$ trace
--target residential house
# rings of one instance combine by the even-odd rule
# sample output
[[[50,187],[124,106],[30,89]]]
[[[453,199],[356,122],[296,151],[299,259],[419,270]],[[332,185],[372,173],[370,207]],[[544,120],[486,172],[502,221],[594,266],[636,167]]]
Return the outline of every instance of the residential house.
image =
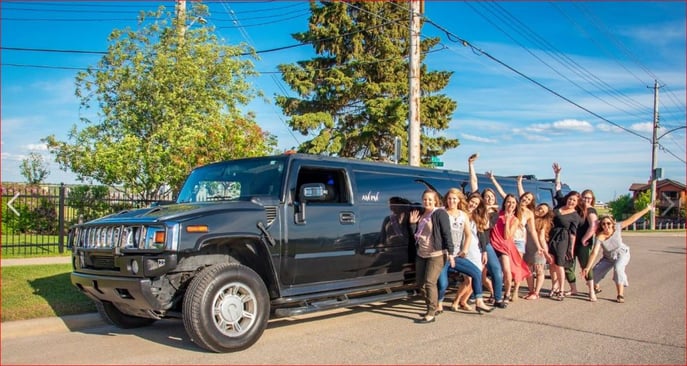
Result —
[[[661,219],[670,220],[676,220],[685,217],[686,191],[686,186],[679,182],[669,179],[663,179],[656,182],[656,200],[658,211]],[[651,182],[647,183],[633,183],[629,189],[632,193],[632,198],[635,199],[642,193],[651,190]]]

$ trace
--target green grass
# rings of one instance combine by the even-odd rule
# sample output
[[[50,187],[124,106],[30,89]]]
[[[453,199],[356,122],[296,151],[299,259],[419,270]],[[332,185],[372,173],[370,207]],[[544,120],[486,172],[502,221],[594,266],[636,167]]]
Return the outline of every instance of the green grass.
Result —
[[[57,235],[20,234],[3,234],[0,237],[0,243],[4,243],[1,254],[3,258],[18,258],[37,257],[68,256],[72,253],[65,247],[63,253],[59,253],[58,243],[59,239]],[[13,247],[10,245],[20,243],[27,247]],[[66,246],[66,237],[65,244]]]
[[[52,264],[50,265],[30,265],[2,267],[1,274],[1,322],[36,318],[79,314],[96,311],[95,306],[91,300],[77,290],[70,282],[71,264]]]

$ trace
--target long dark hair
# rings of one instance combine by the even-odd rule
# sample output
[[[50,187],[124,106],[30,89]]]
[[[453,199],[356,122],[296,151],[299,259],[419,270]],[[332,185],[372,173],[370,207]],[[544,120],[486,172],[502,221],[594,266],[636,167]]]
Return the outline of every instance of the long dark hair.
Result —
[[[505,213],[506,202],[510,196],[511,197],[515,200],[516,203],[514,213],[515,216],[519,221],[522,217],[522,209],[516,196],[512,194],[507,194],[504,198],[501,207],[501,211]]]

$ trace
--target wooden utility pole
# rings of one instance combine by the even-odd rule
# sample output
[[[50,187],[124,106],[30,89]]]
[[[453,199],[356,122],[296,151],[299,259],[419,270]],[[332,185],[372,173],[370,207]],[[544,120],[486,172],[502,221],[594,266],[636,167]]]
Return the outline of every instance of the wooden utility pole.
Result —
[[[659,88],[658,83],[655,79],[654,90],[654,97],[653,120],[652,149],[651,176],[651,204],[653,208],[650,212],[650,229],[655,231],[656,215],[656,193],[657,180],[658,178],[656,173],[657,169],[657,151],[658,143],[657,132],[659,127],[658,114],[658,90]]]
[[[421,137],[420,118],[420,31],[422,4],[422,0],[410,0],[410,22],[409,45],[409,145],[408,149],[409,153],[409,166],[419,166],[421,153],[420,144]]]

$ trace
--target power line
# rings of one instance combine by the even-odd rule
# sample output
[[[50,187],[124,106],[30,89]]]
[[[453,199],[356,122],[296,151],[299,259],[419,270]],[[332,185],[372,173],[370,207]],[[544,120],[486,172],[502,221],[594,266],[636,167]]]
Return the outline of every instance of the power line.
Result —
[[[488,9],[489,12],[502,20],[504,24],[508,25],[526,39],[541,47],[544,52],[550,57],[558,62],[572,72],[591,84],[597,87],[606,94],[613,97],[627,106],[635,108],[646,108],[638,102],[630,98],[614,88],[586,69],[570,57],[562,52],[542,37],[500,5],[493,2],[481,2],[479,3],[483,8],[487,8],[490,4],[496,10]],[[493,22],[490,17],[485,16],[468,3],[469,6],[508,37],[518,44],[530,54],[566,80],[600,101],[624,113],[639,115],[638,113],[627,111],[616,106],[575,82],[552,66],[547,63]]]
[[[475,46],[466,40],[459,37],[430,19],[425,17],[425,21],[445,33],[449,39],[455,42],[459,42],[465,46],[469,47],[475,52],[485,56],[519,75],[527,80],[544,89],[556,96],[581,109],[600,119],[625,131],[648,141],[650,141],[650,139],[603,117],[596,113],[584,107],[537,81],[497,58]]]

